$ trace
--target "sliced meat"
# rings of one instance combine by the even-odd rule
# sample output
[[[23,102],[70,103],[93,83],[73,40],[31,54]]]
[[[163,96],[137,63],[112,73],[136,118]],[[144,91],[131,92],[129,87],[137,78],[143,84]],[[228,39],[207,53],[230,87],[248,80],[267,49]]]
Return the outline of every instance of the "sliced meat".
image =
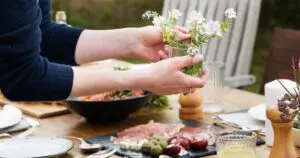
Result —
[[[169,125],[160,123],[156,123],[152,121],[151,121],[147,124],[140,125],[127,129],[123,130],[123,131],[118,133],[118,138],[115,139],[115,141],[128,140],[132,140],[136,141],[149,138],[153,136],[170,136],[180,131],[180,129],[184,126],[181,124]]]

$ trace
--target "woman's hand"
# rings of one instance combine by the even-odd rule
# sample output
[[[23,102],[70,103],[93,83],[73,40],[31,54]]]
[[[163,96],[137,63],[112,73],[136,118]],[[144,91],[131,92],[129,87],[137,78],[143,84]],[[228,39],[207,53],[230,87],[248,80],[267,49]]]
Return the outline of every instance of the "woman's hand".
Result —
[[[104,92],[108,92],[127,89],[146,90],[162,95],[184,93],[189,93],[196,88],[200,88],[204,86],[208,78],[208,73],[206,70],[201,77],[195,77],[189,76],[181,72],[180,70],[185,67],[195,64],[201,60],[201,58],[193,58],[189,56],[185,56],[183,57],[179,57],[171,58],[154,63],[149,66],[137,69],[133,69],[126,71],[98,70],[73,67],[74,72],[73,89],[72,87],[71,97],[92,95]],[[93,77],[86,77],[91,76]]]
[[[141,85],[140,89],[147,90],[153,92],[157,94],[165,95],[170,94],[185,93],[189,93],[195,89],[193,88],[202,88],[205,84],[208,78],[208,72],[204,70],[204,74],[199,78],[190,76],[183,73],[180,70],[185,67],[193,65],[202,60],[201,58],[193,58],[189,56],[182,57],[178,57],[172,58],[158,62],[153,64],[149,67],[139,70],[136,74],[137,78],[140,78],[140,75],[143,76],[141,82],[139,80],[137,84]]]
[[[159,27],[152,26],[148,26],[146,27],[138,28],[138,34],[137,32],[136,42],[132,42],[135,44],[133,46],[132,44],[133,50],[133,56],[135,56],[151,61],[158,61],[162,59],[165,59],[169,57],[168,53],[169,52],[165,50],[165,44],[163,41],[163,30]],[[191,37],[190,36],[187,31],[183,28],[181,27],[177,27],[172,30],[174,36],[177,36],[181,38],[181,40],[187,40]]]

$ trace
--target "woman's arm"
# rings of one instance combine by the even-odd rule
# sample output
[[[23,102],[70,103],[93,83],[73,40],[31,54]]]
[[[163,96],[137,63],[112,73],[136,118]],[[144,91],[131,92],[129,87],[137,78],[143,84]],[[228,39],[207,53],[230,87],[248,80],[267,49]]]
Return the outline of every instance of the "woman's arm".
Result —
[[[73,72],[72,67],[58,64],[51,63],[47,60],[40,56],[41,31],[39,26],[42,18],[41,13],[36,0],[5,0],[0,2],[0,19],[4,21],[0,26],[0,84],[0,88],[6,97],[13,100],[58,100],[66,98],[71,92],[73,80]]]
[[[107,92],[117,90],[132,89],[141,90],[147,90],[153,92],[157,94],[175,94],[184,92],[188,93],[195,88],[200,88],[204,86],[208,77],[208,73],[205,71],[204,75],[200,78],[188,76],[178,71],[183,68],[194,64],[198,62],[200,58],[194,59],[189,56],[185,56],[181,57],[177,57],[161,61],[151,65],[142,69],[135,69],[127,71],[100,71],[90,70],[81,68],[74,68],[74,81],[71,96],[76,96],[89,95],[102,92]]]
[[[165,51],[165,43],[163,42],[162,31],[161,27],[147,26],[149,27],[134,28],[130,28],[110,30],[84,30],[81,35],[77,43],[75,59],[76,59],[77,63],[81,64],[94,61],[113,58],[119,58],[131,56],[139,57],[151,61],[157,61],[168,58],[168,51]],[[183,40],[186,40],[190,38],[190,35],[182,28],[178,27],[173,29],[173,34],[179,37]]]
[[[133,40],[137,32],[137,28],[123,28],[125,29],[106,30],[100,31],[102,30],[84,30],[80,37],[77,45],[75,58],[78,64],[81,64],[96,61],[114,58],[119,58],[131,56],[133,51],[134,46],[136,42]]]
[[[39,6],[41,9],[42,17],[42,21],[40,25],[40,26],[42,33],[42,39],[41,48],[42,52],[41,55],[48,58],[50,61],[63,64],[73,65],[77,65],[77,64],[75,60],[75,51],[77,43],[83,29],[74,27],[70,27],[64,24],[59,24],[52,22],[51,21],[51,0],[39,0]]]
[[[77,28],[69,27],[65,25],[58,24],[51,22],[51,0],[39,0],[39,6],[41,7],[43,20],[41,24],[42,36],[42,55],[55,62],[73,65],[86,63],[105,59],[126,57],[133,56],[143,58],[150,61],[157,61],[168,57],[167,52],[164,52],[164,46],[165,44],[162,40],[162,28],[157,27],[130,28],[110,30],[84,30]],[[178,27],[173,30],[175,35],[176,34],[184,40],[189,38],[188,33],[183,29]]]
[[[40,27],[41,19],[41,14],[38,6],[35,0],[5,0],[0,2],[0,19],[4,19],[5,23],[0,24],[0,88],[4,95],[10,100],[23,101],[39,101],[62,100],[70,96],[78,96],[94,94],[108,91],[124,89],[140,89],[152,91],[158,94],[169,94],[183,92],[189,92],[191,88],[203,87],[207,78],[207,74],[200,78],[196,78],[185,75],[179,71],[182,68],[196,63],[197,61],[188,56],[184,57],[168,59],[154,64],[147,68],[138,70],[132,70],[127,72],[107,71],[89,70],[52,63],[40,55],[41,33]]]
[[[70,27],[66,25],[62,24],[57,24],[51,21],[51,0],[39,0],[39,5],[41,9],[42,13],[42,21],[40,26],[42,33],[42,41],[41,46],[42,52],[41,54],[46,57],[51,61],[65,64],[74,65],[106,59],[113,58],[120,58],[126,56],[130,56],[132,46],[134,37],[133,37],[138,29],[134,28],[111,30],[83,30],[79,28]]]

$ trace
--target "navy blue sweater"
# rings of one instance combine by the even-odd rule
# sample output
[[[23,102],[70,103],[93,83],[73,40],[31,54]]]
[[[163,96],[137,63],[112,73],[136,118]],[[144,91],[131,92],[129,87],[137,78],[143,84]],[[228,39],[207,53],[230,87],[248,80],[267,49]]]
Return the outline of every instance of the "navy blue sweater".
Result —
[[[51,4],[50,0],[0,0],[0,7],[0,88],[2,92],[9,100],[23,101],[62,100],[67,98],[71,92],[73,81],[73,71],[71,65],[76,65],[75,58],[75,50],[77,42],[82,30],[77,28],[71,28],[65,25],[58,24],[50,22],[51,16],[50,12]]]

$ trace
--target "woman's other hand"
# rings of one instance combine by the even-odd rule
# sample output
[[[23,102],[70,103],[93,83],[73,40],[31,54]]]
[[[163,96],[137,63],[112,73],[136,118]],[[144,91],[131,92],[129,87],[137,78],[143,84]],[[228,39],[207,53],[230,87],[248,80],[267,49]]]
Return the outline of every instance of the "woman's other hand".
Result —
[[[133,50],[133,56],[139,57],[145,59],[149,61],[158,61],[162,59],[165,59],[169,57],[168,53],[170,52],[164,48],[166,44],[163,41],[163,30],[159,27],[152,26],[148,26],[146,27],[138,28],[136,42],[132,42],[135,44],[133,46],[132,44]],[[188,31],[181,27],[177,27],[172,30],[173,35],[176,36],[180,37],[181,40],[188,40],[190,37]]]

